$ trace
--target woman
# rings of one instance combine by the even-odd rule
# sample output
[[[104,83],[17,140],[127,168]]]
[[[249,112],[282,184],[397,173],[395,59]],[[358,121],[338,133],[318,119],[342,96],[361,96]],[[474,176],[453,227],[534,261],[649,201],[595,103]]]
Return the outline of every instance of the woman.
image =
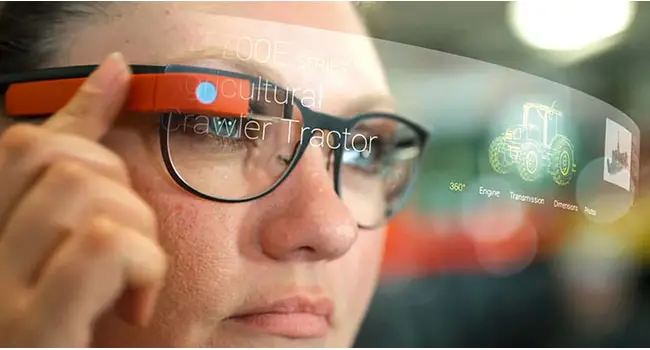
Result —
[[[346,120],[365,113],[391,113],[393,107],[379,61],[352,6],[342,3],[5,3],[0,11],[0,70],[4,74],[43,68],[101,64],[63,107],[41,122],[28,124],[10,117],[16,105],[7,91],[4,131],[0,140],[0,297],[0,345],[5,346],[213,347],[236,346],[350,346],[375,289],[384,239],[383,226],[410,182],[415,157],[398,153],[397,130],[406,130],[418,137],[417,152],[425,138],[417,127],[398,118],[373,118],[355,123],[347,139],[315,132],[277,126],[291,117],[304,126],[321,112]],[[250,118],[274,123],[261,137],[235,141],[215,128],[216,123],[233,120],[178,112],[159,116],[138,114],[126,108],[139,69],[129,65],[165,65],[174,63],[248,74],[258,97],[242,96],[251,100]],[[274,99],[264,101],[292,109],[288,117],[258,106],[262,89],[274,89]],[[367,126],[380,126],[372,137],[382,143],[351,149]],[[46,99],[39,88],[22,105],[29,110]],[[277,86],[287,87],[284,93],[296,98],[277,101]],[[279,85],[261,84],[254,78],[262,76]],[[17,82],[5,76],[6,86]],[[60,93],[55,87],[49,98]]]

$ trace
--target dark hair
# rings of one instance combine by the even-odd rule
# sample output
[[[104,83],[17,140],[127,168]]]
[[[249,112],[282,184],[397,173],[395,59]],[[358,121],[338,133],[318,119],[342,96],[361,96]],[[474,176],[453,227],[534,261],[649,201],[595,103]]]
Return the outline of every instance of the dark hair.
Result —
[[[56,54],[61,47],[60,38],[64,26],[68,26],[76,20],[83,20],[94,14],[103,13],[112,2],[41,1],[35,2],[11,1],[1,1],[0,6],[0,74],[23,71],[38,68],[48,63]],[[364,3],[353,2],[357,9],[368,5]]]
[[[76,19],[82,19],[98,12],[102,5],[95,2],[65,2],[61,1],[43,2],[36,2],[6,1],[0,3],[0,74],[22,71],[37,68],[47,63],[57,52],[60,47],[59,38],[61,33],[62,25],[67,24]]]

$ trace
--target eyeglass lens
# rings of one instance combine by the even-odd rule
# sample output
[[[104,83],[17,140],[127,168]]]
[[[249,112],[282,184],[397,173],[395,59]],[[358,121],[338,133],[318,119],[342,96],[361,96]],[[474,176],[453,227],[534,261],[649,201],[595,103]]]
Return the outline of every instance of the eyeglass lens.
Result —
[[[248,116],[234,117],[172,113],[166,119],[167,154],[176,174],[186,185],[203,194],[217,199],[235,201],[255,197],[269,190],[285,176],[297,156],[301,143],[308,143],[307,147],[321,147],[326,156],[337,153],[342,157],[339,186],[340,196],[360,226],[372,226],[380,224],[403,197],[414,172],[420,148],[416,132],[408,125],[396,119],[381,117],[363,119],[343,133],[304,126],[301,110],[285,90],[272,86],[255,86],[250,97],[252,109]],[[330,172],[334,172],[333,161],[329,160]]]

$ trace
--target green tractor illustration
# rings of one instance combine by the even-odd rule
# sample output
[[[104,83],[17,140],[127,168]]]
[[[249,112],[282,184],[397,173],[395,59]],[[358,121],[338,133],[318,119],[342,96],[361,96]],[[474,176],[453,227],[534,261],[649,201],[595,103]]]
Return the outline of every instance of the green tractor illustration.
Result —
[[[560,133],[560,124],[563,113],[551,106],[534,103],[526,103],[523,107],[522,124],[507,129],[504,133],[497,137],[491,142],[489,150],[489,161],[494,171],[501,174],[506,174],[515,170],[524,181],[532,182],[541,179],[545,174],[549,174],[555,183],[561,186],[569,184],[576,171],[575,157],[573,145],[568,138]]]

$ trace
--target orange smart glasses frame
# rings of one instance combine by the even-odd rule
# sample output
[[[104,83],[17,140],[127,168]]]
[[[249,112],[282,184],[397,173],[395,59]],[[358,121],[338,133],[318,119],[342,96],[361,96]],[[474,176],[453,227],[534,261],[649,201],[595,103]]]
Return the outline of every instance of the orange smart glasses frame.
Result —
[[[220,74],[210,74],[190,71],[191,67],[179,66],[163,66],[131,65],[133,75],[129,96],[125,104],[125,110],[135,112],[158,113],[180,111],[184,113],[205,114],[214,114],[237,117],[249,114],[249,101],[241,98],[239,92],[252,89],[250,78],[231,72],[217,72]],[[5,95],[5,112],[12,117],[30,117],[51,115],[63,107],[72,97],[80,86],[97,67],[96,65],[44,69],[0,76],[0,93]]]

